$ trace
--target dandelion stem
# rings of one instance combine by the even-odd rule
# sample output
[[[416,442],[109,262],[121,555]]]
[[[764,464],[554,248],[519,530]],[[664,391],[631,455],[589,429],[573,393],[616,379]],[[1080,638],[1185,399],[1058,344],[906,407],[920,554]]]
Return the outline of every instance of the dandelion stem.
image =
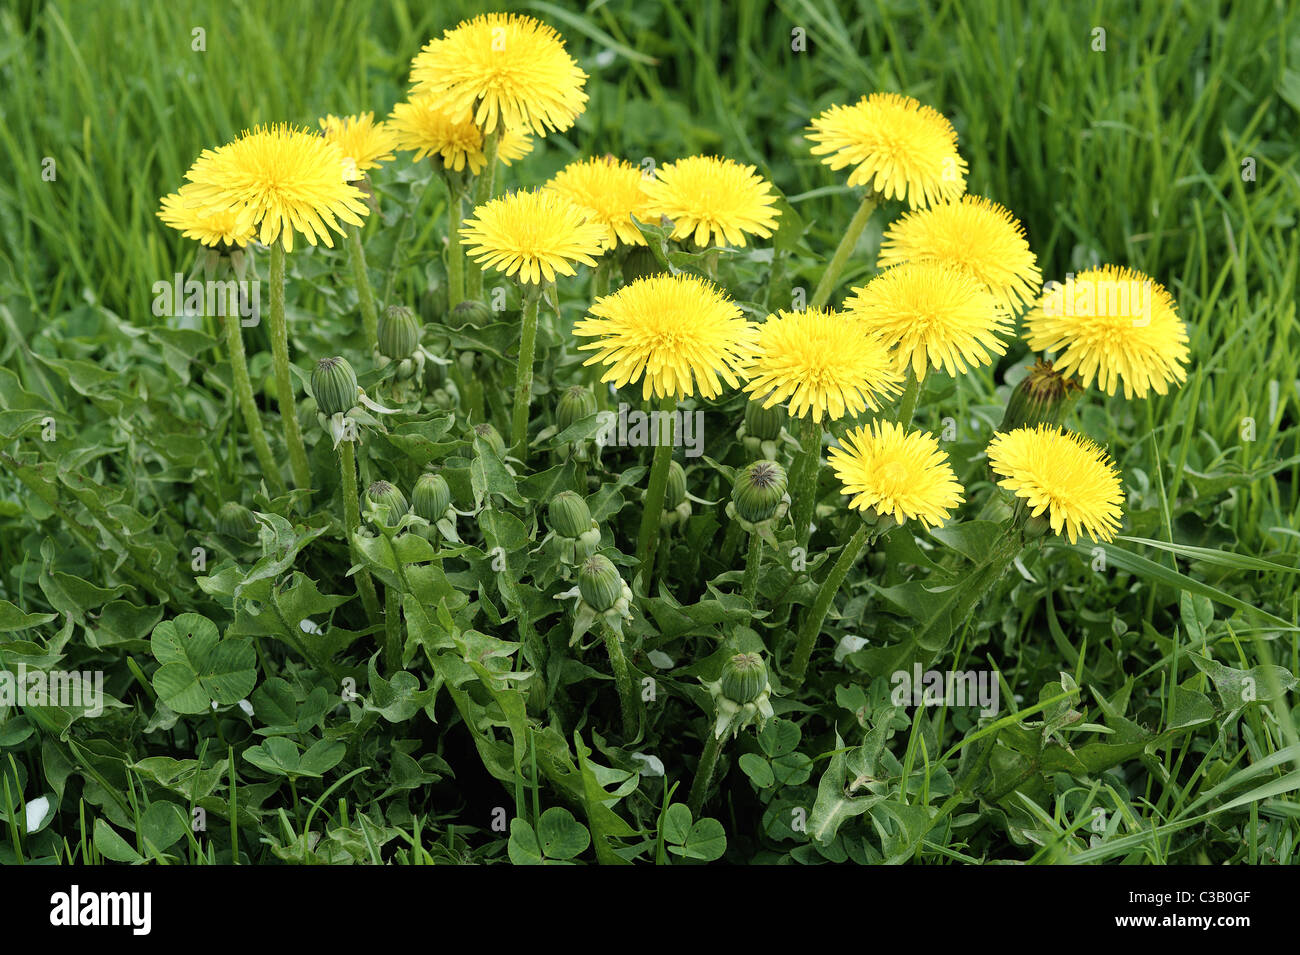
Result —
[[[274,495],[284,494],[286,487],[278,465],[270,449],[257,408],[247,366],[246,355],[242,339],[240,311],[237,306],[237,292],[232,291],[224,322],[234,390],[256,458]]]
[[[465,300],[465,261],[464,250],[460,240],[460,227],[463,217],[463,193],[449,185],[448,230],[448,240],[446,264],[448,280],[448,310],[452,309]]]
[[[920,393],[920,382],[913,368],[909,367],[907,374],[905,387],[899,402],[896,419],[896,423],[905,430],[909,429],[914,416]]]
[[[478,177],[473,200],[476,207],[482,205],[491,200],[494,191],[499,142],[505,129],[498,123],[496,130],[485,137],[484,150],[486,161],[485,167]],[[468,297],[473,300],[481,300],[483,285],[483,271],[475,265],[470,267],[468,279]]]
[[[707,731],[707,739],[692,783],[687,804],[693,818],[698,817],[704,803],[706,794],[716,770],[723,743],[723,739],[715,734],[713,725],[709,725]]]
[[[349,552],[354,563],[360,563],[352,540],[360,526],[359,495],[356,477],[356,464],[353,444],[349,441],[341,441],[338,447],[341,478],[341,492],[343,497],[345,526]],[[379,617],[378,597],[369,572],[360,568],[356,574],[356,585],[371,624],[376,623]]]
[[[842,237],[808,304],[809,309],[821,308],[826,305],[869,218],[879,203],[879,195],[873,191],[866,195]]]
[[[633,740],[638,735],[640,718],[639,698],[636,693],[629,666],[619,637],[612,628],[602,621],[603,636],[609,656],[617,691],[619,696],[624,735],[626,740]]]
[[[763,554],[763,540],[757,532],[750,534],[749,544],[744,575],[742,581],[742,596],[752,606],[756,602],[757,587]]]
[[[822,426],[809,416],[801,419],[801,450],[795,463],[793,503],[792,517],[797,541],[806,546],[814,514],[821,459]]]
[[[400,600],[400,594],[397,588],[390,585],[385,585],[385,612],[384,616],[386,637],[384,655],[386,671],[390,676],[401,669],[402,655],[402,634]]]
[[[372,352],[378,348],[378,318],[376,306],[368,275],[365,256],[361,238],[361,226],[353,226],[347,230],[347,244],[362,317],[367,347]]]
[[[306,451],[298,421],[294,387],[290,375],[290,365],[285,307],[285,250],[279,241],[270,244],[270,293],[269,326],[278,403],[294,482],[297,488],[307,490],[311,489],[311,475]]]
[[[513,455],[522,461],[527,461],[527,439],[539,305],[542,294],[540,285],[525,286],[521,331],[512,417],[511,446]]]
[[[795,686],[802,683],[816,639],[820,633],[826,615],[849,570],[856,560],[867,541],[869,529],[864,522],[858,528],[845,546],[819,589],[813,605],[806,613],[799,629],[795,653],[788,676]]]
[[[649,481],[643,504],[643,511],[638,540],[638,557],[639,569],[646,594],[651,592],[655,565],[654,561],[659,542],[660,524],[672,456],[672,436],[667,441],[663,434],[655,434],[655,447]],[[670,394],[661,399],[659,410],[666,413],[659,418],[666,418],[673,408],[674,400]]]

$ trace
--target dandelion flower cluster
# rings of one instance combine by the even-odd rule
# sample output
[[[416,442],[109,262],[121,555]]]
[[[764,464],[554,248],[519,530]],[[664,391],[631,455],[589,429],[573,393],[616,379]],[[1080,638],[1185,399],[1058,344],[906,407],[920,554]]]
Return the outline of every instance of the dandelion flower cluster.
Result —
[[[950,375],[967,372],[968,368],[989,364],[993,355],[1004,354],[1006,345],[997,336],[1011,332],[1011,320],[986,287],[969,273],[945,264],[917,261],[890,268],[859,289],[844,304],[844,313],[897,349],[898,360],[922,380],[928,367],[942,368]]]
[[[368,212],[361,192],[348,181],[348,164],[339,146],[305,129],[279,124],[250,130],[233,142],[214,150],[205,150],[185,176],[189,181],[178,194],[187,207],[209,214],[237,212],[239,225],[256,224],[263,245],[281,240],[286,251],[292,251],[294,230],[301,232],[313,246],[318,238],[332,248],[331,230],[343,234],[342,222],[359,226]]]
[[[409,101],[396,103],[388,121],[396,137],[396,149],[415,152],[413,160],[417,162],[429,156],[437,155],[446,169],[456,172],[468,169],[471,174],[478,175],[487,164],[482,133],[473,121],[471,113],[467,111],[457,117],[450,116],[437,107],[435,98],[430,94],[415,94]],[[525,131],[508,128],[501,138],[497,158],[507,165],[529,153],[533,147],[532,136]]]
[[[161,198],[157,216],[168,226],[179,231],[187,238],[195,240],[208,247],[244,247],[254,236],[256,230],[251,222],[241,221],[240,210],[227,210],[215,212],[205,212],[200,209],[187,207],[181,196],[175,192]]]
[[[562,131],[571,127],[586,105],[587,95],[583,89],[587,76],[568,53],[563,40],[553,28],[530,17],[512,14],[491,13],[463,22],[428,43],[412,61],[411,79],[415,93],[431,93],[438,108],[450,116],[472,115],[474,123],[489,135],[500,127],[529,129],[544,137],[548,130]]]
[[[875,421],[869,428],[849,429],[841,446],[831,448],[828,458],[845,494],[851,497],[848,507],[892,516],[900,525],[908,519],[918,520],[927,528],[943,523],[963,500],[962,490],[944,453],[933,435],[925,432],[908,432],[899,424]]]
[[[645,245],[645,239],[632,220],[650,221],[649,200],[642,187],[644,176],[640,169],[624,160],[617,160],[612,157],[595,157],[570,163],[548,183],[547,188],[561,195],[588,214],[591,221],[599,223],[606,229],[605,247],[612,248],[621,243],[625,245]]]
[[[789,413],[797,418],[810,414],[815,422],[879,409],[879,399],[899,393],[902,379],[888,345],[875,335],[868,333],[859,322],[822,308],[794,312],[779,311],[759,327],[753,362],[746,372],[749,381],[745,389],[767,408],[790,399]]]
[[[873,93],[852,105],[834,105],[812,120],[808,139],[815,143],[811,151],[833,170],[853,166],[848,182],[849,186],[867,185],[886,198],[905,199],[911,208],[925,207],[939,201],[955,199],[965,193],[967,163],[957,152],[957,134],[948,120],[935,110],[910,97],[892,93]]]
[[[656,170],[656,176],[643,184],[650,203],[650,212],[656,216],[665,216],[673,222],[673,239],[685,239],[693,236],[695,243],[702,247],[711,244],[745,247],[747,233],[769,238],[780,213],[774,206],[776,198],[769,183],[757,174],[754,167],[715,157],[696,156],[663,165]]]
[[[880,269],[907,262],[935,262],[949,264],[966,270],[984,284],[1003,307],[1017,315],[1037,298],[1042,282],[1042,276],[1021,224],[1002,206],[985,198],[966,195],[954,202],[937,203],[928,208],[907,213],[889,227],[884,234],[877,264]]]
[[[1034,350],[1059,352],[1054,365],[1061,371],[1076,374],[1087,388],[1095,377],[1101,389],[1112,396],[1121,384],[1126,398],[1146,396],[1151,389],[1164,396],[1170,383],[1185,381],[1188,353],[1186,327],[1177,315],[1175,303],[1165,288],[1136,270],[1109,265],[1081,272],[1070,281],[1044,292],[1041,304],[1026,316],[1026,339]]]
[[[346,161],[351,163],[350,171],[346,174],[350,181],[360,180],[367,171],[379,167],[380,163],[393,160],[397,141],[396,135],[383,121],[375,123],[372,111],[357,115],[344,117],[337,117],[331,114],[319,119],[323,138],[338,145]]]
[[[722,381],[735,388],[753,347],[755,327],[744,319],[741,310],[706,279],[684,273],[673,275],[661,274],[641,278],[594,302],[588,317],[573,326],[576,336],[596,339],[578,347],[597,352],[584,363],[609,365],[601,380],[620,386],[641,380],[643,397],[686,397],[697,391],[707,399],[719,396]]]
[[[563,197],[544,190],[514,192],[478,206],[462,226],[461,242],[470,247],[469,253],[481,266],[494,268],[525,283],[553,282],[557,274],[575,275],[574,262],[595,266],[595,257],[602,253],[605,230],[601,225],[587,221],[585,214]]]
[[[1111,541],[1119,528],[1123,493],[1118,472],[1104,450],[1085,437],[1071,433],[1057,426],[1040,425],[1035,428],[1021,428],[995,435],[988,448],[988,455],[993,471],[1004,478],[997,483],[1012,491],[1026,502],[1033,518],[1046,512],[1053,532],[1067,535],[1072,544],[1077,542],[1080,530],[1096,541]]]

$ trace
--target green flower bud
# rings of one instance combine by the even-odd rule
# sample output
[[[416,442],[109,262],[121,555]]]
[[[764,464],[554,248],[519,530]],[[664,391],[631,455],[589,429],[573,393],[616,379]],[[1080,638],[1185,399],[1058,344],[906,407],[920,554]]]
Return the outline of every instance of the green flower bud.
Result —
[[[1040,538],[1046,535],[1051,530],[1050,521],[1046,513],[1035,516],[1030,516],[1023,522],[1024,534],[1026,538],[1031,540]]]
[[[412,496],[413,511],[424,520],[435,522],[444,516],[452,504],[452,495],[446,480],[439,474],[428,472],[421,475],[414,486]]]
[[[378,513],[380,518],[387,527],[396,526],[409,509],[408,503],[402,492],[389,482],[380,480],[373,483],[368,487],[366,494],[369,503]]]
[[[1071,405],[1083,389],[1075,380],[1069,379],[1054,369],[1051,363],[1039,360],[1030,368],[1029,372],[1013,392],[998,430],[1004,432],[1023,427],[1032,427],[1038,424],[1061,425]]]
[[[755,653],[739,653],[731,657],[724,663],[720,683],[722,695],[734,703],[740,705],[754,702],[768,687],[768,680],[766,668],[760,656]]]
[[[336,414],[345,414],[356,405],[358,388],[357,378],[351,366],[345,358],[336,356],[321,359],[313,371],[311,379],[312,392],[320,412],[328,418]]]
[[[775,440],[780,437],[781,431],[787,421],[787,412],[782,404],[775,404],[770,408],[763,408],[762,401],[749,401],[746,406],[744,416],[745,435],[762,440]]]
[[[379,319],[378,326],[378,345],[380,354],[392,360],[410,359],[420,342],[421,327],[411,309],[399,305],[389,307]]]
[[[787,476],[783,467],[776,462],[764,460],[752,463],[736,474],[731,495],[736,514],[746,521],[755,523],[772,519],[776,515],[786,493],[787,485]]]
[[[454,328],[460,328],[468,325],[476,327],[481,327],[491,322],[493,314],[490,308],[480,301],[467,301],[460,303],[452,309],[450,322],[450,326]]]
[[[217,530],[220,535],[245,543],[256,540],[258,533],[258,524],[250,509],[237,502],[229,502],[222,505],[217,515]]]
[[[616,567],[604,556],[594,553],[584,561],[579,570],[578,577],[578,588],[584,602],[599,614],[611,609],[623,594],[624,583]]]
[[[563,491],[552,498],[548,505],[547,515],[550,528],[557,534],[565,538],[574,539],[591,530],[592,520],[589,509],[584,499],[573,491]]]
[[[622,267],[623,278],[625,283],[630,283],[638,279],[662,272],[663,268],[651,250],[646,246],[636,246],[631,248],[624,259]]]
[[[686,500],[687,494],[687,486],[684,468],[674,459],[670,463],[665,493],[664,510],[674,510]]]
[[[489,423],[481,423],[473,427],[473,434],[487,442],[503,459],[506,454],[506,448],[504,440],[496,428]]]
[[[577,422],[596,413],[597,407],[595,396],[590,388],[582,385],[574,385],[565,390],[557,403],[555,415],[557,428],[562,432]]]

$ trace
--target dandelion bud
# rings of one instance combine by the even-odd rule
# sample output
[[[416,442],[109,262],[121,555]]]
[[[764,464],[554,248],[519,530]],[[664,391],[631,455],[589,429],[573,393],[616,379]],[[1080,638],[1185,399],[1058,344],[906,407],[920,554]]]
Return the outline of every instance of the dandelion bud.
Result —
[[[1030,369],[1026,376],[1013,391],[998,431],[1007,432],[1023,427],[1032,427],[1040,424],[1061,425],[1073,401],[1082,390],[1078,383],[1055,370],[1050,362],[1039,360]]]
[[[380,354],[392,360],[409,359],[419,345],[421,328],[412,309],[400,306],[390,306],[379,319],[378,328],[378,345]]]
[[[588,506],[581,496],[571,491],[564,491],[553,497],[549,503],[547,512],[548,522],[552,530],[560,536],[571,539],[575,539],[589,531],[593,523]]]
[[[413,489],[412,498],[413,511],[421,518],[430,522],[435,522],[445,516],[452,503],[451,491],[444,477],[439,474],[428,472],[421,474]]]
[[[721,693],[734,703],[743,705],[755,701],[768,686],[766,667],[759,655],[755,653],[739,653],[729,658],[724,664],[721,677]]]
[[[622,270],[625,283],[630,283],[638,279],[662,272],[664,270],[651,250],[645,246],[636,246],[630,250],[623,261]]]
[[[482,423],[474,426],[473,431],[474,435],[488,443],[503,459],[506,454],[506,448],[504,440],[496,428],[489,423]]]
[[[389,482],[380,480],[371,484],[366,493],[367,499],[372,508],[377,512],[376,516],[388,527],[396,526],[409,509],[408,503],[402,492]]]
[[[597,409],[595,396],[588,386],[574,385],[565,390],[557,403],[555,415],[557,428],[562,432],[577,422],[596,413]]]
[[[686,500],[687,492],[686,478],[683,466],[673,459],[670,464],[665,493],[664,510],[674,510]]]
[[[579,570],[578,577],[578,588],[583,601],[593,610],[600,613],[610,610],[623,595],[625,584],[612,562],[602,555],[594,554],[586,559]]]
[[[778,439],[787,421],[787,414],[784,406],[778,403],[769,408],[764,408],[761,400],[747,402],[744,415],[744,427],[747,436],[762,441],[772,441]]]
[[[476,327],[481,327],[491,322],[493,314],[490,308],[480,301],[463,301],[452,309],[451,314],[450,327],[459,328],[468,325]]]
[[[312,374],[311,386],[319,411],[328,418],[336,414],[345,414],[357,404],[358,383],[355,373],[345,357],[337,357],[321,358]]]
[[[220,508],[217,517],[217,531],[222,536],[242,542],[251,542],[257,538],[258,526],[256,519],[248,508],[237,502],[228,502]]]
[[[787,487],[787,476],[783,467],[776,462],[764,460],[752,463],[736,474],[731,496],[736,512],[743,520],[753,523],[769,520],[776,516],[785,496]]]

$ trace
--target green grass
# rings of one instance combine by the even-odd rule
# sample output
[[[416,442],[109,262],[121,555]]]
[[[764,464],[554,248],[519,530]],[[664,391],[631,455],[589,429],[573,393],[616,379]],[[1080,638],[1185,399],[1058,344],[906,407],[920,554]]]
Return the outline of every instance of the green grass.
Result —
[[[971,169],[969,191],[1003,203],[1022,219],[1047,279],[1103,261],[1132,266],[1168,286],[1190,331],[1192,357],[1184,386],[1144,402],[1090,394],[1073,423],[1109,447],[1131,493],[1124,535],[1097,574],[1089,547],[1052,543],[1008,580],[949,656],[953,669],[995,666],[1003,673],[1003,723],[1011,732],[1066,672],[1083,691],[1071,703],[1092,726],[1113,706],[1155,740],[1114,769],[1084,775],[1007,762],[982,801],[954,797],[993,732],[978,736],[965,716],[938,710],[904,717],[888,745],[895,787],[932,815],[907,857],[933,863],[1004,859],[1044,862],[1295,862],[1300,856],[1300,741],[1286,691],[1217,721],[1187,723],[1181,690],[1216,695],[1191,658],[1202,650],[1239,671],[1270,663],[1300,673],[1300,387],[1296,293],[1300,278],[1300,153],[1300,10],[1291,2],[1025,5],[1008,0],[913,5],[843,0],[679,4],[664,0],[518,4],[316,3],[308,31],[299,4],[15,1],[0,8],[0,154],[7,175],[0,179],[0,362],[91,450],[75,463],[107,486],[147,473],[121,503],[150,518],[158,540],[188,549],[185,529],[242,482],[225,453],[229,386],[208,357],[179,373],[192,388],[171,407],[156,385],[186,362],[173,354],[130,380],[151,392],[151,421],[202,420],[214,431],[192,451],[203,478],[187,498],[185,468],[150,445],[146,423],[123,425],[102,393],[154,340],[129,341],[123,329],[151,327],[152,284],[188,267],[189,245],[154,218],[158,197],[176,188],[196,154],[257,123],[370,109],[383,116],[404,93],[408,61],[425,40],[466,15],[495,7],[529,11],[556,26],[591,76],[589,108],[572,131],[552,137],[508,173],[513,183],[538,183],[573,157],[606,152],[659,163],[702,150],[753,163],[782,190],[809,230],[787,280],[811,291],[858,199],[808,153],[802,130],[819,109],[881,88],[912,94],[952,118]],[[219,842],[189,834],[168,851],[186,863],[231,859],[230,819],[245,861],[306,858],[306,818],[331,827],[334,858],[423,862],[504,857],[482,804],[457,814],[414,802],[384,820],[352,787],[327,795],[329,776],[304,800],[278,802],[227,765],[206,796]],[[1,781],[47,780],[0,793],[6,813],[70,776],[83,780],[77,802],[63,801],[53,855],[66,863],[98,860],[93,817],[134,832],[130,852],[153,859],[141,820],[158,786],[118,757],[41,730],[49,749],[7,739],[0,721]],[[51,592],[58,571],[108,587],[94,555],[65,533],[50,556],[40,546],[63,512],[109,534],[119,514],[96,514],[63,491],[61,513],[0,470],[0,596],[30,612],[69,612]],[[445,197],[437,187],[422,191],[404,155],[377,179],[390,231],[366,242],[382,296],[437,311]],[[953,454],[970,487],[982,476],[977,456],[1006,401],[1002,372],[1026,357],[1021,345],[997,368],[931,387],[916,420],[937,431],[949,415],[959,431]],[[335,322],[354,302],[341,252],[295,257],[290,313],[331,318],[295,332],[300,356],[356,347],[360,333]],[[123,515],[112,569],[135,607],[149,603],[147,560],[129,547],[162,548]],[[839,722],[806,722],[817,778],[835,763],[836,733],[856,750],[863,730],[840,710]],[[836,636],[869,626],[870,586],[859,580],[830,626]],[[839,291],[872,273],[884,216],[875,217]],[[737,831],[718,805],[735,852],[774,862],[787,850]],[[102,381],[80,382],[54,359],[81,359],[114,370]],[[30,839],[10,824],[0,858],[31,858]],[[4,413],[29,409],[5,378]],[[362,744],[336,776],[375,761]],[[44,647],[66,644],[54,621],[39,630]],[[303,565],[312,574],[339,556],[319,549]],[[127,675],[112,690],[122,700],[144,693]],[[1095,807],[1110,828],[1090,849]],[[137,634],[121,645],[143,661],[148,649]],[[423,754],[464,769],[440,744]],[[99,623],[94,615],[77,620],[75,641]],[[205,29],[206,52],[190,49],[195,28]],[[793,31],[804,31],[807,51],[792,51]],[[1105,28],[1105,52],[1093,50],[1095,28]],[[144,711],[122,733],[144,733]],[[43,179],[45,157],[54,159],[57,179]]]

